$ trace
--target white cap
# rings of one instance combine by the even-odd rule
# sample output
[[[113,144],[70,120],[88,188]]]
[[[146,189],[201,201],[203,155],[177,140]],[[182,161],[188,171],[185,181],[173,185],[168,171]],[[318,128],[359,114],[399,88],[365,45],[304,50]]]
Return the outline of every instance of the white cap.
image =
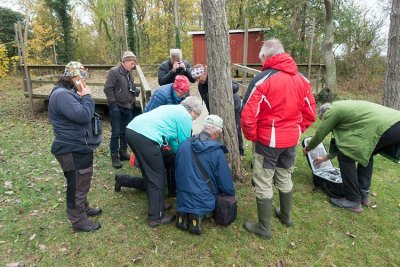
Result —
[[[223,129],[223,119],[216,115],[208,115],[205,119],[203,123],[205,125],[210,125],[215,126],[221,129]]]

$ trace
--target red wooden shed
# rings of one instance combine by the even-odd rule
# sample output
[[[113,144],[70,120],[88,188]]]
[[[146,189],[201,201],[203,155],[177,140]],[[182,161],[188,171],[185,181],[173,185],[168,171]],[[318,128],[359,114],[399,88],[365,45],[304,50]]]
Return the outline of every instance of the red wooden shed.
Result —
[[[251,65],[252,64],[260,64],[258,54],[262,45],[263,39],[264,41],[262,32],[266,30],[261,28],[252,28],[248,30],[248,50],[247,63]],[[205,31],[191,31],[187,33],[192,35],[193,44],[193,48],[192,65],[197,64],[206,64],[206,48]],[[240,29],[238,30],[229,30],[230,41],[231,63],[243,64],[244,31]]]

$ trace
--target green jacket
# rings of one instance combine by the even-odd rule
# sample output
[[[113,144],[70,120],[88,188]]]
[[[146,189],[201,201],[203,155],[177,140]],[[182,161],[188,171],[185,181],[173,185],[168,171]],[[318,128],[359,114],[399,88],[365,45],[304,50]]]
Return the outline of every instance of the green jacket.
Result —
[[[307,146],[307,150],[313,150],[331,131],[335,139],[337,148],[340,152],[367,167],[367,165],[375,147],[383,133],[396,123],[400,121],[400,111],[385,107],[381,105],[365,101],[351,100],[333,102],[331,106],[325,113],[315,134],[312,138]]]

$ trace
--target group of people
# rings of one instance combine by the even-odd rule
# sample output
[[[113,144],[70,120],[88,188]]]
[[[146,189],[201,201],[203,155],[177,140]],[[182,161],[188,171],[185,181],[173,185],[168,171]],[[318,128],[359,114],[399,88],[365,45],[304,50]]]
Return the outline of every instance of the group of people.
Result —
[[[141,171],[142,177],[120,174],[115,176],[115,191],[120,191],[122,187],[134,188],[146,192],[148,203],[148,225],[152,227],[175,222],[177,227],[195,234],[202,234],[202,220],[213,215],[217,194],[236,195],[230,168],[224,155],[229,151],[219,140],[224,128],[223,121],[219,116],[211,114],[203,121],[202,131],[192,137],[192,122],[199,117],[202,111],[202,104],[196,97],[190,96],[189,83],[199,82],[199,92],[209,112],[207,73],[206,67],[198,64],[192,67],[182,59],[182,52],[178,49],[170,49],[170,59],[161,64],[158,73],[159,84],[142,114],[135,116],[134,102],[140,91],[135,87],[131,72],[136,64],[136,56],[130,51],[124,52],[121,64],[109,70],[104,88],[110,109],[111,129],[110,149],[113,168],[122,167],[121,160],[130,159],[127,150],[128,145],[135,156],[135,163]],[[243,226],[246,230],[266,239],[271,238],[273,184],[279,191],[279,207],[273,210],[284,226],[292,226],[292,205],[293,187],[292,176],[296,155],[295,150],[303,132],[313,124],[318,113],[321,123],[312,139],[303,151],[307,153],[317,146],[331,131],[336,141],[337,153],[316,159],[317,164],[329,159],[337,154],[346,194],[345,198],[330,200],[333,205],[357,212],[362,211],[361,205],[368,206],[373,166],[373,155],[386,148],[400,143],[400,112],[369,102],[348,100],[322,105],[317,112],[310,82],[298,72],[297,65],[291,56],[285,52],[282,43],[277,39],[271,39],[264,42],[259,54],[263,71],[252,79],[242,102],[237,94],[238,86],[234,81],[232,85],[235,102],[235,113],[238,130],[245,138],[253,143],[253,174],[252,179],[258,214],[258,222],[245,222]],[[90,89],[84,82],[88,71],[78,62],[70,62],[50,95],[49,114],[55,136],[51,151],[60,163],[67,181],[67,215],[75,231],[92,231],[100,228],[100,224],[92,221],[87,217],[101,214],[102,210],[90,207],[87,198],[93,171],[93,151],[102,141],[102,136],[93,130],[94,105]],[[168,195],[176,197],[176,216],[168,212],[173,205],[164,201],[166,184],[168,184]],[[200,162],[214,186],[215,192],[211,191],[198,167],[196,160]],[[243,142],[239,151],[243,153]]]

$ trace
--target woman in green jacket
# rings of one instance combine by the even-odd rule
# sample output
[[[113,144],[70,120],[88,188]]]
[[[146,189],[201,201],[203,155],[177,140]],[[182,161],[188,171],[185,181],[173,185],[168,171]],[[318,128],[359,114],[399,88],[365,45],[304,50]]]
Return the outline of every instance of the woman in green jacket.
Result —
[[[337,149],[337,153],[328,155],[324,157],[317,158],[315,163],[319,164],[337,155],[344,187],[345,194],[345,198],[339,199],[331,198],[330,202],[337,207],[349,209],[355,212],[363,212],[362,206],[370,206],[369,193],[373,168],[373,156],[378,153],[383,149],[400,143],[400,111],[385,107],[381,105],[365,101],[353,100],[345,100],[322,105],[318,110],[318,114],[321,120],[321,122],[315,134],[303,151],[305,154],[316,147],[331,131],[335,140]]]

